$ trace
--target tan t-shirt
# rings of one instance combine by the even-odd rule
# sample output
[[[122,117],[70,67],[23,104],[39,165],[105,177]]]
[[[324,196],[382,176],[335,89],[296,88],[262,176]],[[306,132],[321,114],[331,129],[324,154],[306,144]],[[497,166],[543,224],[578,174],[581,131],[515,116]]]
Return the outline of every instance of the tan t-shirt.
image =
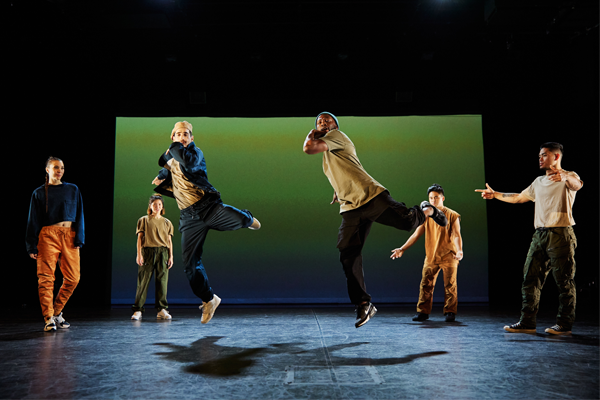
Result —
[[[323,169],[337,195],[340,205],[340,213],[355,209],[365,204],[386,189],[366,172],[359,160],[357,156],[355,147],[352,141],[342,132],[338,130],[332,130],[319,139],[324,141],[328,147],[328,151],[323,152]]]
[[[142,247],[169,247],[169,236],[173,236],[173,225],[168,219],[163,217],[159,218],[155,218],[147,215],[139,218],[137,225],[136,235],[143,231]]]
[[[535,202],[534,225],[535,228],[550,227],[564,227],[576,225],[572,214],[572,210],[576,195],[576,191],[571,190],[566,186],[566,182],[553,182],[546,175],[537,177],[530,186],[520,193],[531,201]],[[580,179],[576,172],[565,171],[570,175]]]
[[[460,214],[444,206],[442,210],[448,219],[448,224],[443,227],[434,222],[432,218],[428,218],[424,224],[425,232],[426,263],[441,263],[454,261],[453,257],[458,251],[455,245],[454,239],[458,233],[453,231],[453,224],[461,218]]]
[[[180,163],[172,158],[165,164],[165,168],[169,169],[172,175],[172,187],[174,198],[175,198],[179,209],[182,210],[196,203],[202,199],[205,192],[196,186],[187,179],[181,170]]]

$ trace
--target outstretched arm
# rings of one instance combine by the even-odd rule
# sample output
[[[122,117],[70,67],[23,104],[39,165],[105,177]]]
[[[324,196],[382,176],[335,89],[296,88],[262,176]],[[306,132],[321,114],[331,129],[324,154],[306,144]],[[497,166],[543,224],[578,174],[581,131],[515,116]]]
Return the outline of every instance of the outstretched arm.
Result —
[[[494,191],[486,182],[486,189],[476,189],[475,191],[481,193],[482,198],[487,199],[485,200],[496,199],[501,200],[501,201],[515,204],[530,201],[527,197],[524,196],[520,193],[505,193]]]
[[[411,247],[424,233],[425,231],[424,225],[422,223],[408,239],[404,245],[399,248],[392,250],[392,254],[390,258],[394,259],[402,257],[404,251]]]
[[[327,143],[319,139],[327,133],[325,132],[314,129],[309,132],[306,138],[304,143],[303,150],[306,154],[316,154],[324,152],[328,150]]]

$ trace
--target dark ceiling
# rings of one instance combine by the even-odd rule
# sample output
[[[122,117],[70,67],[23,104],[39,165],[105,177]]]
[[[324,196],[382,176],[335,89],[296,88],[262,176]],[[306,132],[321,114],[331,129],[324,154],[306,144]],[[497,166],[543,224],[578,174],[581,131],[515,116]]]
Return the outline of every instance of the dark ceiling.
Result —
[[[526,84],[528,75],[552,76],[583,74],[568,85],[590,86],[590,96],[597,94],[598,32],[598,1],[510,0],[284,1],[109,0],[101,2],[70,1],[14,1],[11,8],[12,30],[9,37],[12,59],[24,61],[12,65],[23,90],[16,91],[23,102],[30,102],[30,95],[48,102],[48,96],[58,96],[57,101],[76,97],[95,106],[99,102],[117,115],[288,115],[307,112],[314,114],[314,103],[332,104],[353,114],[421,114],[482,112],[491,89],[505,86],[506,77]]]

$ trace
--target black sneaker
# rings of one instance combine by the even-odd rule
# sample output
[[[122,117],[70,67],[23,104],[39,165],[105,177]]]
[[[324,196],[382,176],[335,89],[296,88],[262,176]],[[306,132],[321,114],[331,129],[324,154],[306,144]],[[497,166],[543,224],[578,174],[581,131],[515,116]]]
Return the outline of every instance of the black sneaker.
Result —
[[[451,312],[449,312],[445,314],[445,321],[448,322],[454,322],[455,320],[456,314]]]
[[[420,208],[423,210],[428,207],[430,207],[433,209],[434,213],[431,217],[437,224],[443,227],[445,227],[448,223],[448,222],[447,218],[443,212],[439,210],[430,203],[428,201],[424,201],[420,204]]]
[[[419,313],[415,315],[412,319],[414,321],[424,321],[429,319],[429,314],[421,313],[419,311]]]
[[[562,335],[571,334],[571,330],[565,328],[557,324],[549,328],[545,329],[545,332],[548,333],[555,335]]]
[[[368,302],[369,303],[362,304],[357,306],[356,310],[355,310],[357,314],[357,318],[355,322],[355,327],[358,328],[360,327],[370,320],[375,314],[377,310],[372,303]]]
[[[521,322],[519,322],[508,326],[504,326],[504,330],[508,332],[515,333],[534,333],[536,332],[536,328],[526,327],[521,324]]]

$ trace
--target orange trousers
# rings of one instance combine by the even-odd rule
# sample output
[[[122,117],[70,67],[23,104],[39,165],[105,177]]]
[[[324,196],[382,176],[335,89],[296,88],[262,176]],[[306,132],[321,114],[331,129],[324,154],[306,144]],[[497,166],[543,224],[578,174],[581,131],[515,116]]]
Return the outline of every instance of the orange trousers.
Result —
[[[425,263],[423,267],[419,298],[417,306],[417,312],[427,314],[431,313],[433,301],[433,292],[439,272],[443,270],[443,275],[445,295],[444,309],[443,310],[444,314],[450,312],[456,314],[458,301],[457,298],[457,279],[458,261],[456,261],[434,264]]]
[[[68,300],[71,296],[80,279],[80,256],[79,249],[76,249],[74,243],[75,232],[69,227],[46,226],[42,228],[39,236],[38,247],[37,265],[38,287],[39,297],[43,315],[46,318],[60,314]],[[53,296],[55,277],[55,272],[57,261],[63,276],[63,282],[55,300],[53,302]]]

